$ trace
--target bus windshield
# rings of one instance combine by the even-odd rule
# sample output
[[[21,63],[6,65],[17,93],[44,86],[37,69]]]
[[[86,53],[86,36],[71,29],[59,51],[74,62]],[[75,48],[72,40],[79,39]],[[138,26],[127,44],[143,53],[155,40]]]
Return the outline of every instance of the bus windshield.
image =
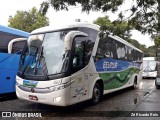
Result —
[[[19,70],[23,74],[28,76],[31,75],[31,76],[36,75],[40,76],[57,74],[62,73],[66,71],[68,67],[69,58],[69,52],[67,51],[65,51],[64,43],[64,39],[66,35],[70,30],[63,30],[65,31],[60,31],[47,33],[38,35],[31,35],[28,40],[28,47],[27,45],[21,56],[21,58]]]
[[[65,72],[67,67],[65,63],[69,61],[66,61],[68,56],[67,55],[67,50],[65,53],[64,46],[64,38],[66,34],[65,30],[60,32],[48,33],[45,36],[44,41],[42,46],[43,48],[43,55],[45,59],[46,65],[48,69],[48,75],[55,74],[63,72]]]
[[[157,62],[155,61],[144,60],[143,63],[143,71],[147,72],[156,71],[156,68]]]

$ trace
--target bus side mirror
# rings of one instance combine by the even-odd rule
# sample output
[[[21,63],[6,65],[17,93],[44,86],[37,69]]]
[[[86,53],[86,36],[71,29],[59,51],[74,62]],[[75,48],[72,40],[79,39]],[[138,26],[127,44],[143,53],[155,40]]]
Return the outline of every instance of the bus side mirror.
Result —
[[[38,50],[39,47],[42,46],[42,41],[36,36],[35,38],[30,40],[29,42],[28,40],[29,53],[30,55],[34,55]]]
[[[18,45],[18,48],[20,48],[17,52],[19,51],[20,53],[23,48],[27,40],[27,38],[16,38],[12,40],[11,40],[8,45],[8,53],[12,54],[11,53],[15,50],[13,50],[14,48],[14,44],[16,47],[16,49]],[[15,44],[16,44],[16,45],[15,45]]]
[[[71,53],[72,51],[72,72],[75,72],[80,70],[85,67],[85,61],[87,57],[86,57],[88,53],[86,53],[86,49],[88,49],[84,46],[86,45],[86,41],[88,37],[80,35],[79,35],[75,36],[75,37],[73,41],[72,48],[73,46]]]
[[[89,35],[83,32],[77,31],[72,31],[68,33],[65,37],[64,42],[64,46],[66,51],[71,50],[71,48],[73,41],[76,36],[83,36],[87,37]]]

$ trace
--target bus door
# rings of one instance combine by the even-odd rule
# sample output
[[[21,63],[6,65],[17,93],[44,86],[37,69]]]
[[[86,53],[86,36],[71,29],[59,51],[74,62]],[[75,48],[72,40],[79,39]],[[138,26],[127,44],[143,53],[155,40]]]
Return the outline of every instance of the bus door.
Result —
[[[73,103],[80,101],[81,101],[88,98],[88,86],[84,86],[85,78],[85,69],[84,71],[85,63],[85,44],[87,37],[83,36],[78,36],[74,38],[74,41],[72,46],[73,48],[72,61],[72,65],[71,69],[72,69],[71,81],[73,81],[73,83],[71,85],[70,98],[70,102]]]

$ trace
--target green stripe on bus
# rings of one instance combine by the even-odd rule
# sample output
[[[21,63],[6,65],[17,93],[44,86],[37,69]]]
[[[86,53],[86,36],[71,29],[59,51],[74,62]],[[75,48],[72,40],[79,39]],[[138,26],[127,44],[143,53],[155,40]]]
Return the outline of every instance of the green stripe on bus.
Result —
[[[104,90],[109,90],[114,88],[118,88],[126,84],[132,76],[135,72],[136,73],[138,74],[140,70],[140,69],[133,67],[131,68],[129,68],[123,71],[118,72],[104,73],[99,73],[100,78],[104,81]]]

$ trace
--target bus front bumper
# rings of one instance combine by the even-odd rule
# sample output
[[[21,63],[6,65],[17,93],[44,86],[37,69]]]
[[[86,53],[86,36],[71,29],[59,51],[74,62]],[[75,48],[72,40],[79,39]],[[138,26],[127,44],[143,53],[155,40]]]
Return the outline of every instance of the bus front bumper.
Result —
[[[19,99],[21,99],[34,102],[46,104],[58,106],[68,106],[69,104],[69,89],[70,89],[69,87],[61,90],[48,93],[41,93],[27,92],[21,89],[20,88],[17,84],[16,87],[16,94]]]
[[[157,76],[157,71],[153,71],[155,72],[143,72],[142,77],[151,77],[156,78]]]

